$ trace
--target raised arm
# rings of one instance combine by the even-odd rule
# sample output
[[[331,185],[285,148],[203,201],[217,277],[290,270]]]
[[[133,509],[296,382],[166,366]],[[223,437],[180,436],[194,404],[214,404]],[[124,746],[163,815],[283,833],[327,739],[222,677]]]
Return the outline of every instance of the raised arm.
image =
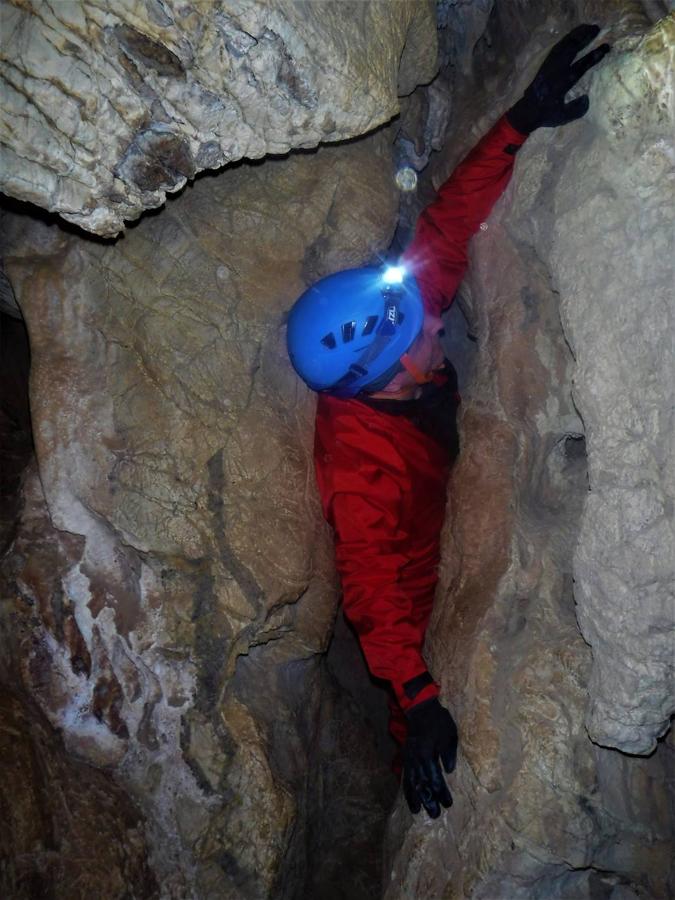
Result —
[[[566,102],[566,94],[590,68],[600,62],[611,48],[605,43],[576,60],[577,55],[598,36],[600,29],[595,25],[583,24],[573,29],[553,47],[521,99],[500,119],[460,164],[439,191],[437,199],[420,215],[413,241],[404,253],[404,262],[415,274],[430,313],[437,315],[451,303],[466,270],[469,240],[489,214],[511,177],[516,153],[531,132],[540,127],[555,127],[576,120],[586,113],[589,103],[587,95]]]
[[[493,206],[504,190],[511,177],[516,153],[528,136],[515,130],[504,115],[457,167],[440,189],[436,200],[425,209],[419,217],[414,238],[404,254],[404,261],[416,277],[429,312],[437,315],[450,304],[466,272],[469,240],[489,214]]]

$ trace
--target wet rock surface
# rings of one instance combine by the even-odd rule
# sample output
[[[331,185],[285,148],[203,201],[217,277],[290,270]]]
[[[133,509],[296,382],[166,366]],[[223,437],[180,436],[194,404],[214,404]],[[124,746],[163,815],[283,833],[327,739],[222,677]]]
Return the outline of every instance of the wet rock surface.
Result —
[[[255,158],[358,136],[391,119],[399,110],[398,98],[435,75],[435,19],[431,2],[305,3],[281,2],[183,3],[172,0],[59,2],[55,4],[9,0],[1,9],[3,114],[0,154],[1,188],[6,194],[54,211],[88,231],[109,237],[124,230],[124,222],[164,203],[166,194],[180,190],[196,173],[244,158]]]

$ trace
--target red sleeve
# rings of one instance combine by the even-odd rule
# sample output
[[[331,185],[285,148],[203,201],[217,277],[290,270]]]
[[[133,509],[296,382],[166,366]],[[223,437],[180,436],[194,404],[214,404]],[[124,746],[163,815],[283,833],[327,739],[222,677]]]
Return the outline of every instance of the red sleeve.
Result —
[[[410,559],[406,552],[411,537],[400,528],[401,486],[386,473],[380,471],[374,478],[351,472],[349,490],[333,493],[325,508],[326,517],[335,530],[336,566],[341,579],[345,614],[356,630],[370,671],[374,676],[389,681],[403,711],[440,693],[437,684],[429,684],[412,700],[406,696],[403,684],[428,669],[422,655],[424,633],[413,613],[414,598],[401,585],[401,569]]]
[[[437,315],[451,303],[467,268],[467,254],[469,240],[489,214],[493,206],[504,190],[511,176],[517,150],[528,137],[515,130],[503,116],[459,165],[439,190],[437,199],[422,212],[418,221],[414,239],[406,250],[403,259],[415,275],[429,311]]]

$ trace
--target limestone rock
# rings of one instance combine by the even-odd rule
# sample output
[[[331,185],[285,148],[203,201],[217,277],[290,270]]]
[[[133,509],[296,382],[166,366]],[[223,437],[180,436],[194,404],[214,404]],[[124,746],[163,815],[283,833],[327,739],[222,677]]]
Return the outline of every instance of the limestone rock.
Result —
[[[0,135],[0,188],[7,194],[59,213],[63,218],[99,235],[112,236],[124,230],[124,222],[162,204],[167,194],[180,190],[196,173],[244,158],[255,158],[358,136],[385,122],[398,112],[397,94],[406,94],[435,75],[436,41],[434,8],[430,0],[403,0],[399,2],[337,3],[252,0],[191,4],[170,0],[63,0],[56,4],[10,0],[1,6],[3,119]]]
[[[513,184],[472,244],[472,267],[461,297],[479,346],[471,385],[465,392],[460,430],[463,449],[451,482],[441,587],[427,645],[432,671],[442,680],[444,700],[459,720],[461,756],[452,778],[454,807],[434,822],[412,818],[401,800],[388,828],[385,896],[388,899],[667,897],[673,893],[672,735],[655,745],[673,710],[672,534],[673,111],[668,66],[672,67],[672,16],[641,37],[617,4],[619,41],[604,66],[587,79],[592,108],[585,120],[556,131],[535,133],[519,153]],[[511,5],[489,27],[483,51],[474,57],[477,79],[485,65],[491,72],[505,16],[529,16],[530,41],[519,77],[524,83],[554,37],[533,11]],[[467,146],[485,130],[484,114],[458,103],[458,115],[466,114]],[[521,85],[494,78],[513,93],[490,101],[493,119],[517,97]],[[439,182],[465,148],[454,145],[435,171]]]
[[[102,837],[73,832],[64,860],[93,853],[116,893],[173,898],[347,897],[367,900],[378,895],[376,846],[392,791],[359,708],[357,666],[341,679],[322,660],[334,619],[334,578],[311,473],[312,401],[285,359],[283,322],[292,300],[313,279],[341,267],[360,264],[385,249],[393,233],[398,199],[392,177],[392,127],[352,143],[203,174],[115,241],[85,238],[46,216],[14,210],[3,217],[3,264],[28,326],[32,353],[31,402],[37,463],[23,472],[21,516],[2,570],[0,679],[22,706],[7,713],[11,728],[47,716],[36,754],[50,759],[53,727],[63,735],[51,769],[71,787],[50,804],[29,794],[28,740],[4,744],[21,784],[21,815],[4,852],[20,861],[6,871],[8,896],[42,889],[45,858],[32,849],[69,803],[93,820],[72,780],[97,788]],[[672,111],[662,79],[670,25],[664,22],[641,40],[648,19],[638,2],[480,3],[461,20],[461,4],[443,3],[456,70],[429,94],[411,98],[400,134],[423,160],[438,146],[449,106],[452,139],[407,212],[408,216],[522,89],[551,42],[579,19],[606,14],[615,53],[589,79],[592,111],[582,123],[534,135],[520,153],[512,188],[473,243],[472,271],[459,299],[477,347],[461,416],[463,450],[451,488],[441,587],[428,647],[429,662],[461,727],[461,758],[451,784],[456,804],[436,822],[410,817],[400,797],[388,827],[385,867],[386,898],[660,898],[672,893],[673,808],[665,789],[673,764],[672,735],[643,759],[601,745],[649,752],[671,707],[668,677],[667,522],[671,489],[665,352],[670,274]],[[103,69],[120,100],[113,114],[109,90],[71,119],[83,147],[92,115],[99,115],[103,138],[132,115],[134,147],[92,137],[94,150],[128,180],[91,168],[74,194],[58,164],[60,147],[34,142],[46,156],[21,168],[30,192],[54,175],[54,189],[83,227],[119,230],[125,209],[159,204],[203,150],[205,93],[225,69],[208,67],[218,15],[238,24],[229,47],[233,93],[257,59],[260,90],[231,133],[251,153],[328,139],[306,106],[277,51],[280,34],[296,65],[324,59],[311,42],[312,28],[339,22],[346,44],[329,50],[347,69],[313,72],[320,83],[352,72],[352,49],[382,43],[374,65],[341,91],[343,122],[372,128],[371,94],[385,119],[396,108],[390,63],[406,42],[397,91],[407,93],[427,68],[410,64],[425,43],[427,4],[237,4],[235,14],[216,4],[4,4],[23,60],[35,61],[50,34],[57,44],[44,57]],[[68,86],[62,73],[43,81],[25,76],[36,105]],[[75,897],[67,867],[48,857],[54,890]],[[92,52],[76,41],[85,9]],[[152,190],[131,183],[139,174],[160,179]],[[378,15],[390,23],[376,33],[361,27]],[[220,142],[202,168],[228,159]],[[139,108],[149,113],[146,131],[133,118]]]
[[[589,454],[589,489],[576,550],[574,572],[578,619],[593,652],[588,728],[593,741],[632,753],[650,753],[669,726],[675,707],[675,427],[672,416],[672,387],[675,382],[675,121],[672,76],[675,53],[675,13],[655,26],[634,48],[619,48],[593,83],[591,122],[587,139],[576,142],[560,162],[560,176],[551,200],[556,213],[548,239],[543,216],[536,219],[538,248],[549,255],[553,279],[560,293],[562,321],[575,358],[574,401],[584,422]]]
[[[321,822],[307,779],[307,748],[318,740],[321,673],[316,658],[327,645],[336,600],[326,530],[321,528],[317,496],[307,475],[312,441],[313,398],[294,375],[285,352],[283,321],[287,309],[310,280],[339,266],[358,265],[386,247],[393,231],[397,199],[389,134],[382,130],[353,144],[252,164],[198,179],[158,215],[147,216],[116,243],[73,235],[53,220],[5,213],[3,262],[28,326],[32,353],[31,408],[39,473],[25,475],[22,521],[6,562],[4,616],[10,617],[8,646],[24,687],[62,734],[70,754],[115,772],[147,817],[153,867],[166,895],[208,897],[297,896],[322,858],[306,859],[306,821]],[[354,812],[337,792],[335,803],[345,806],[346,826]]]

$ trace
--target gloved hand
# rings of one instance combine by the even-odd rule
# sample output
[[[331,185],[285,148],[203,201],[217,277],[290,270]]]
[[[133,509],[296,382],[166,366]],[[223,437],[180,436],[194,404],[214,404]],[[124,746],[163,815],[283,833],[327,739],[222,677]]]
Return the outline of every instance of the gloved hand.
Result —
[[[412,813],[417,814],[423,806],[430,817],[436,819],[440,814],[440,805],[448,809],[453,803],[441,769],[441,761],[446,773],[450,773],[455,769],[458,738],[457,728],[449,712],[439,702],[436,697],[411,708],[406,714],[408,722],[408,734],[403,750],[403,783],[404,795]]]
[[[522,97],[506,114],[506,118],[515,129],[523,134],[527,134],[540,127],[556,127],[580,118],[588,111],[589,99],[586,94],[565,104],[565,95],[591,67],[599,63],[611,49],[609,44],[604,43],[577,61],[573,62],[577,54],[596,38],[600,30],[598,25],[582,24],[573,29],[554,46],[544,61],[535,78]]]

